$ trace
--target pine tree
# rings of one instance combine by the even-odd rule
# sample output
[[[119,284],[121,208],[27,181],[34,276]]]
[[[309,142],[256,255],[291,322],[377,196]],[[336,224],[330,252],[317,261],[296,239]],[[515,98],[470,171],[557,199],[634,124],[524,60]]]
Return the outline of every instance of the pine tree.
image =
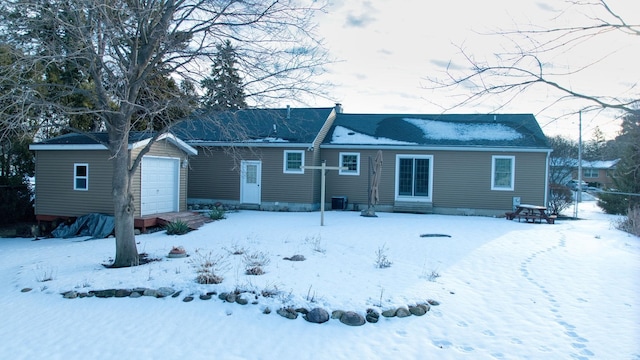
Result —
[[[628,194],[640,194],[640,116],[631,113],[623,118],[621,134],[616,137],[616,141],[620,147],[621,151],[620,161],[616,164],[616,170],[613,179],[615,189],[624,195],[602,193],[599,197],[598,204],[605,212],[615,214],[625,214],[630,210],[640,208],[640,196],[625,195]]]
[[[210,77],[204,79],[201,83],[206,91],[203,101],[205,107],[215,110],[234,110],[246,108],[247,106],[241,78],[236,67],[236,51],[228,39],[224,44],[217,46],[217,53],[213,63]]]

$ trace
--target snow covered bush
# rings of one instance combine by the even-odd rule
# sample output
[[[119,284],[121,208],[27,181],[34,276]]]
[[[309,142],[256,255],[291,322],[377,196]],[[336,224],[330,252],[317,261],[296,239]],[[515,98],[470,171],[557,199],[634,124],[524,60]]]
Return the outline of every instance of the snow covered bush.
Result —
[[[554,215],[558,215],[562,211],[568,208],[572,203],[573,199],[572,195],[572,191],[566,186],[558,184],[552,184],[549,186],[550,194],[549,199],[547,205],[548,211]]]
[[[226,258],[221,255],[213,255],[212,252],[204,253],[197,249],[195,252],[193,257],[190,262],[196,269],[197,276],[195,281],[200,284],[221,284],[224,278],[218,274],[226,268]]]

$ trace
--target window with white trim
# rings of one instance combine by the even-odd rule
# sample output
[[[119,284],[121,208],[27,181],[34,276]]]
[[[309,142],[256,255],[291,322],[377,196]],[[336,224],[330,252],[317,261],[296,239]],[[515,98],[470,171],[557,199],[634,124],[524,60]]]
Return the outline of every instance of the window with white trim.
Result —
[[[345,175],[359,175],[360,163],[360,153],[353,153],[341,152],[339,155],[339,166],[348,168],[346,170],[340,169],[338,174]]]
[[[511,191],[514,190],[515,172],[515,156],[493,156],[492,158],[491,185],[491,190]]]
[[[84,163],[75,163],[74,166],[74,190],[84,190],[84,191],[88,190],[88,185],[89,175],[88,164]]]
[[[286,173],[299,174],[303,174],[305,170],[301,167],[304,165],[304,158],[305,156],[304,151],[285,150],[284,155],[283,172]]]
[[[599,176],[599,170],[594,168],[587,168],[583,169],[583,177],[586,178],[598,178]]]
[[[396,200],[423,201],[430,201],[431,199],[433,177],[432,170],[433,156],[429,155],[396,155]]]

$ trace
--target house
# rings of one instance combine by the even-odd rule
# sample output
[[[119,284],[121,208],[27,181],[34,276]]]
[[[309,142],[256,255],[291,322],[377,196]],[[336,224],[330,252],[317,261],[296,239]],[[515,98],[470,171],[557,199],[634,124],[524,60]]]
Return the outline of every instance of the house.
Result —
[[[322,157],[330,166],[341,166],[349,169],[327,173],[327,197],[345,197],[352,208],[361,209],[368,206],[370,165],[379,149],[383,153],[383,163],[378,192],[379,202],[375,209],[383,211],[403,211],[427,213],[498,215],[510,210],[516,203],[546,204],[548,159],[551,149],[534,116],[529,114],[506,114],[486,115],[478,114],[412,115],[346,114],[342,113],[337,116],[321,145]]]
[[[145,156],[133,180],[137,218],[159,213],[186,210],[188,206],[223,204],[239,208],[278,211],[310,211],[319,209],[322,202],[336,207],[361,211],[367,207],[371,177],[370,165],[378,152],[382,153],[383,162],[378,190],[379,198],[376,210],[428,213],[495,215],[510,211],[516,203],[546,204],[549,154],[551,150],[533,114],[467,114],[425,115],[344,114],[339,103],[335,107],[313,108],[247,109],[237,111],[197,113],[173,127],[171,134],[163,135]],[[69,134],[31,145],[36,154],[36,214],[41,221],[93,212],[112,213],[111,184],[111,166],[105,145],[106,133],[85,135]],[[151,133],[132,133],[129,148],[133,156],[148,143]],[[328,166],[342,169],[326,171],[325,197],[321,199],[321,171],[310,168],[324,163]]]
[[[38,221],[51,221],[62,218],[76,217],[90,213],[98,213],[113,214],[114,208],[112,196],[112,166],[109,152],[104,145],[108,139],[108,135],[104,133],[77,134],[71,133],[30,145],[30,150],[35,151],[35,176],[37,183],[35,195],[35,213]],[[136,221],[143,217],[153,214],[187,210],[187,184],[188,174],[187,167],[189,157],[198,154],[196,150],[171,134],[165,134],[158,139],[144,156],[132,179]],[[130,134],[128,147],[133,159],[148,144],[153,134],[146,132],[134,132]]]
[[[620,159],[616,159],[614,160],[609,160],[603,161],[599,160],[593,161],[582,161],[582,180],[589,184],[591,186],[601,188],[611,188],[613,185],[613,176],[615,172],[616,166]],[[578,179],[578,169],[576,165],[572,171],[573,179]]]
[[[177,125],[172,131],[198,150],[198,155],[191,159],[189,169],[188,195],[190,204],[214,204],[219,202],[236,207],[248,209],[304,211],[318,210],[320,202],[320,177],[319,172],[302,168],[303,166],[320,165],[320,143],[337,113],[341,112],[341,107],[338,103],[335,107],[315,108],[247,109],[237,111],[196,114],[189,120]]]
[[[376,210],[436,213],[498,215],[512,209],[515,202],[546,205],[548,156],[551,150],[534,116],[529,114],[501,115],[424,115],[344,114],[339,104],[334,108],[318,108],[252,109],[226,113],[203,114],[178,126],[175,133],[199,151],[190,163],[189,204],[223,203],[249,209],[308,211],[318,209],[321,201],[334,206],[335,199],[353,211],[367,208],[370,178],[369,159],[375,158],[377,151],[382,149],[384,162],[379,190],[380,200]],[[349,168],[326,172],[326,197],[320,200],[320,172],[307,167],[320,165],[324,160],[328,166]],[[211,121],[222,121],[236,126],[224,134],[210,128]]]

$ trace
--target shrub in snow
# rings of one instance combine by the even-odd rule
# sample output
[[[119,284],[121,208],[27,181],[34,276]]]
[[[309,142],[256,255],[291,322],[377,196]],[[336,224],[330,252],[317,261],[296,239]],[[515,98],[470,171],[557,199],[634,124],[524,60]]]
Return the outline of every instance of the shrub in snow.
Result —
[[[226,267],[225,257],[221,255],[214,256],[211,252],[205,254],[198,250],[196,250],[192,259],[191,258],[191,263],[196,269],[197,276],[195,281],[201,284],[218,284],[223,281],[223,277],[218,274]]]
[[[176,221],[168,223],[165,227],[166,233],[169,235],[182,235],[188,233],[190,230],[188,224],[183,221],[179,220]]]
[[[375,266],[378,268],[387,268],[391,266],[392,262],[388,260],[387,254],[388,248],[384,245],[377,249],[376,254]]]
[[[256,252],[249,254],[244,254],[245,273],[248,275],[261,275],[265,273],[263,267],[267,266],[270,262],[270,259],[266,253],[262,252]]]

